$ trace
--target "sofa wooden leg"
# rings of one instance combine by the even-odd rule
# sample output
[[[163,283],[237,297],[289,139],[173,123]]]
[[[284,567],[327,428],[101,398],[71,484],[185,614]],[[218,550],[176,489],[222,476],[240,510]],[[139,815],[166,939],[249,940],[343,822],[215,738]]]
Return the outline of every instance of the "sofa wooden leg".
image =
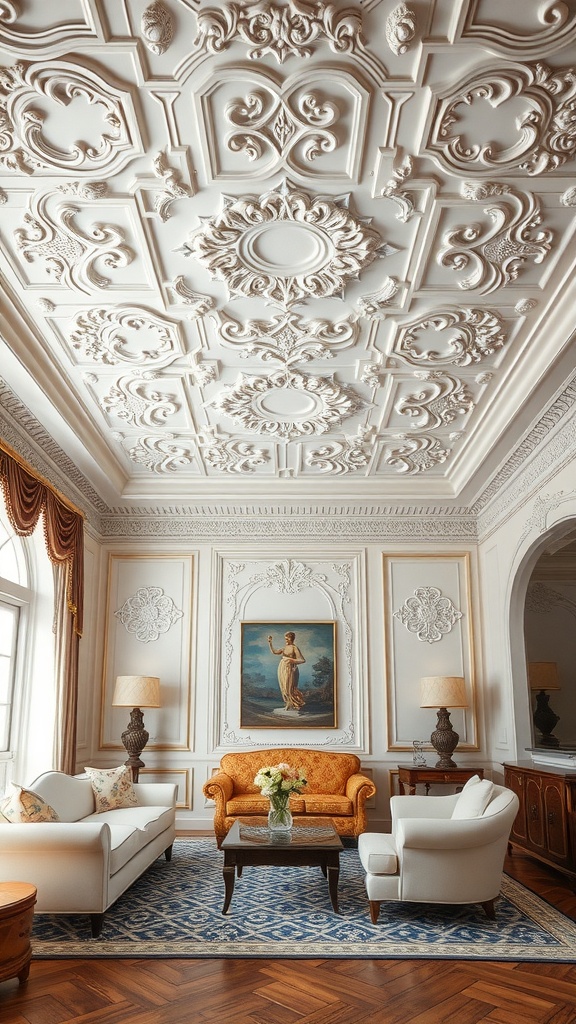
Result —
[[[172,857],[172,853],[173,845],[171,844],[164,852],[166,861],[170,862]]]
[[[493,899],[482,903],[481,905],[488,919],[492,920],[496,920],[495,907],[495,900]]]
[[[370,915],[372,924],[376,924],[378,920],[380,909],[380,901],[374,901],[370,900]]]
[[[104,919],[104,913],[97,914],[90,914],[91,926],[91,932],[92,938],[96,938],[100,937],[103,925]]]

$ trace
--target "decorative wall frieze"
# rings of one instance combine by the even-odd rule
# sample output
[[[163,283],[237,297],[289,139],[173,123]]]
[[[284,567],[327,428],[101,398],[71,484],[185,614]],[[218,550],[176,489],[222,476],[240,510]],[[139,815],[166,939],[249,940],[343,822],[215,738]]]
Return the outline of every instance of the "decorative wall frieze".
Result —
[[[491,182],[482,183],[464,182],[461,187],[461,195],[472,202],[486,202],[497,197],[504,197],[501,202],[492,202],[485,212],[492,222],[492,228],[476,223],[464,225],[446,233],[443,238],[443,246],[437,254],[437,263],[459,271],[469,268],[467,276],[457,281],[461,289],[477,289],[482,293],[489,293],[516,280],[524,264],[528,261],[538,264],[544,260],[551,248],[553,231],[541,227],[542,219],[540,203],[536,195],[518,190],[507,184]]]
[[[303,299],[342,295],[347,282],[356,277],[377,258],[395,251],[370,224],[370,218],[358,217],[352,210],[350,195],[335,197],[313,195],[286,180],[270,191],[260,195],[224,196],[221,212],[214,217],[203,219],[202,225],[179,251],[196,259],[214,275],[225,281],[230,293],[254,297],[266,296],[286,308]]]
[[[319,359],[331,359],[334,351],[354,345],[358,339],[359,325],[351,320],[330,321],[323,319],[306,319],[293,312],[280,313],[267,320],[248,320],[243,324],[221,310],[214,318],[218,326],[218,333],[224,344],[238,350],[241,359],[256,357],[265,362],[278,361],[287,366]]]
[[[163,54],[169,47],[174,35],[174,25],[172,15],[166,6],[160,0],[156,0],[143,11],[141,22],[141,29],[145,44],[151,52],[157,55]]]
[[[55,8],[47,4],[42,4],[42,20],[40,25],[34,26],[21,19],[23,5],[21,0],[0,0],[0,45],[8,50],[14,50],[19,58],[24,54],[33,55],[38,50],[44,54],[52,52],[61,52],[65,43],[79,42],[95,42],[102,37],[100,22],[97,11],[90,10],[85,2],[63,19]],[[52,24],[45,18],[47,10],[54,18]],[[74,17],[77,13],[84,17]]]
[[[83,361],[88,360],[108,365],[123,363],[143,366],[150,363],[163,364],[183,354],[183,346],[179,325],[170,321],[143,307],[106,307],[94,307],[78,314],[71,324],[67,335],[69,343]]]
[[[535,64],[485,70],[469,78],[437,103],[428,149],[449,171],[461,173],[490,173],[520,169],[532,176],[556,169],[576,154],[576,136],[574,130],[574,109],[576,98],[576,69],[570,67],[554,70],[540,62]],[[492,133],[485,143],[474,141],[466,129],[459,130],[464,112],[468,118],[476,105],[488,103],[496,110],[510,102],[514,110],[519,96],[526,103],[525,113],[516,119],[515,128],[518,138],[510,140],[511,120],[505,144],[496,144]]]
[[[68,172],[93,175],[105,171],[109,174],[117,171],[129,161],[142,153],[142,146],[130,94],[115,88],[86,67],[81,70],[77,65],[61,61],[33,64],[21,61],[11,67],[0,68],[0,104],[1,126],[0,168],[30,175],[38,172],[61,175]],[[51,111],[73,103],[93,106],[100,112],[102,125],[99,137],[87,139],[70,139],[69,144],[58,146],[44,130]]]
[[[386,19],[386,37],[388,45],[394,54],[398,55],[402,55],[407,52],[415,36],[416,25],[415,12],[404,3],[397,5]]]
[[[401,622],[409,632],[415,633],[418,639],[423,642],[432,643],[441,641],[443,636],[451,632],[456,622],[462,618],[462,613],[456,609],[450,598],[442,594],[439,588],[430,586],[416,588],[413,596],[408,598],[400,608],[393,612],[394,617]]]
[[[125,601],[121,608],[115,611],[114,615],[122,624],[128,633],[133,635],[135,639],[143,643],[148,643],[158,640],[161,635],[167,633],[178,619],[182,618],[184,613],[177,608],[172,598],[166,594],[161,587],[141,587],[130,597]]]
[[[467,384],[451,375],[434,371],[416,371],[414,376],[424,382],[418,392],[409,394],[398,401],[395,406],[397,413],[412,418],[416,427],[427,429],[451,424],[457,417],[467,415],[475,406],[474,400]]]
[[[496,311],[470,307],[454,308],[437,309],[400,329],[392,351],[415,365],[426,363],[439,365],[448,363],[458,366],[469,366],[493,355],[502,348],[508,338],[503,319]],[[426,347],[426,337],[431,332],[437,335],[436,348]]]

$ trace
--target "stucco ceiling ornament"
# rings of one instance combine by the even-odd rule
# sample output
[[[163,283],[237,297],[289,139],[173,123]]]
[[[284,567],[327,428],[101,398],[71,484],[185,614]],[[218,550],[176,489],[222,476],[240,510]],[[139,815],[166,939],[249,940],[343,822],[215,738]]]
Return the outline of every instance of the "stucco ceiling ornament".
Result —
[[[173,599],[167,595],[161,587],[143,587],[138,589],[134,595],[126,600],[120,609],[114,612],[115,617],[119,619],[128,633],[133,634],[136,640],[146,643],[158,640],[161,635],[167,633],[177,620],[183,617],[183,611],[177,609]]]
[[[376,258],[398,251],[386,243],[371,225],[371,218],[357,216],[351,209],[350,194],[334,197],[312,195],[286,180],[262,195],[224,196],[222,211],[214,217],[202,218],[202,225],[179,251],[198,260],[215,276],[224,280],[231,294],[271,298],[286,308],[302,299],[341,296],[348,281],[357,278]]]
[[[467,385],[459,379],[447,374],[436,371],[416,371],[414,375],[425,383],[419,392],[410,394],[398,401],[395,406],[396,411],[401,415],[412,417],[416,427],[424,429],[448,425],[454,421],[457,416],[463,416],[473,410],[475,404],[471,393]]]
[[[204,441],[200,446],[201,455],[206,465],[221,472],[244,474],[254,473],[258,469],[270,461],[270,454],[264,449],[258,448],[247,442],[227,437],[218,436],[215,430],[203,432]]]
[[[402,328],[392,350],[412,363],[448,364],[464,366],[479,362],[497,352],[506,343],[507,335],[502,317],[495,311],[470,307],[439,309]],[[432,331],[438,335],[438,347],[429,348],[419,338]]]
[[[144,10],[141,21],[141,30],[146,45],[150,51],[157,55],[164,53],[169,47],[174,35],[174,27],[172,15],[165,5],[157,0]]]
[[[40,171],[62,175],[67,172],[92,174],[104,171],[111,173],[118,170],[129,160],[141,154],[141,144],[136,132],[136,123],[130,96],[114,88],[90,70],[60,61],[34,64],[20,62],[9,68],[0,68],[0,167],[29,174]],[[74,102],[83,102],[98,109],[104,126],[99,137],[89,140],[71,140],[68,145],[57,147],[50,137],[44,135],[44,125],[53,106],[66,106]]]
[[[224,388],[209,404],[248,431],[286,439],[325,433],[362,408],[365,404],[351,389],[340,385],[331,377],[312,376],[304,373],[282,369],[263,377],[240,374],[234,386]],[[286,412],[292,406],[295,412]]]
[[[447,97],[438,102],[429,148],[449,170],[470,174],[475,171],[491,173],[495,170],[508,171],[518,168],[534,176],[557,168],[576,155],[576,68],[553,70],[541,62],[520,67],[500,68],[477,73],[468,79]],[[461,107],[467,111],[473,106],[488,102],[495,110],[520,96],[526,103],[528,110],[516,120],[517,139],[503,148],[491,140],[483,144],[475,142],[458,133]]]
[[[180,407],[175,400],[175,396],[166,394],[154,387],[152,383],[156,378],[155,374],[146,373],[142,378],[138,378],[125,376],[116,381],[102,398],[99,403],[104,412],[111,413],[131,426],[140,426],[157,427],[162,425],[173,415],[179,411]]]
[[[536,196],[502,183],[488,182],[482,183],[462,182],[461,195],[473,202],[485,202],[496,197],[505,197],[504,201],[486,207],[486,214],[494,224],[491,230],[476,222],[445,233],[443,247],[437,254],[437,263],[460,271],[470,267],[472,271],[458,282],[461,289],[477,289],[483,293],[489,293],[516,280],[524,263],[528,260],[538,264],[543,262],[551,248],[553,232],[540,227],[542,220],[539,201]]]
[[[182,354],[183,348],[177,325],[142,307],[114,307],[107,306],[89,309],[77,315],[68,334],[68,340],[73,349],[79,353],[82,358],[108,365],[123,363],[138,365],[166,363]]]
[[[109,186],[107,182],[103,181],[90,182],[70,181],[56,185],[56,189],[66,195],[70,195],[85,200],[95,200],[105,198],[109,193]]]
[[[154,208],[162,222],[167,221],[171,215],[171,206],[177,200],[190,197],[193,190],[186,184],[181,182],[181,175],[179,171],[169,165],[166,151],[161,151],[155,157],[153,163],[154,174],[164,182],[164,190],[155,193],[154,200]]]
[[[168,286],[175,296],[177,301],[189,308],[185,314],[188,319],[197,319],[203,316],[215,307],[215,303],[211,296],[196,292],[189,287],[186,283],[183,276],[179,274]]]
[[[392,52],[398,55],[402,55],[407,52],[415,35],[416,24],[414,11],[404,3],[400,3],[391,13],[386,20],[386,36],[387,42]]]
[[[404,443],[398,447],[392,448],[386,460],[388,465],[407,475],[415,475],[429,470],[446,461],[452,450],[445,440],[441,440],[433,436],[412,436],[404,434],[394,435]],[[461,435],[457,434],[450,434],[450,440],[454,440]]]
[[[576,186],[572,186],[565,191],[560,198],[560,202],[562,206],[569,207],[576,207]]]
[[[177,442],[175,436],[169,433],[164,433],[160,436],[149,436],[140,438],[137,443],[128,448],[127,454],[133,462],[157,474],[170,473],[189,467],[195,462],[195,456],[189,444],[181,441]]]
[[[399,168],[394,170],[393,175],[386,183],[380,194],[383,198],[387,198],[395,202],[399,209],[396,218],[404,223],[408,222],[415,212],[414,202],[411,194],[401,187],[411,176],[413,169],[413,162],[411,157],[407,156]]]
[[[526,610],[536,614],[547,614],[555,612],[562,609],[572,615],[576,618],[576,602],[570,599],[564,594],[541,582],[529,583],[526,596]]]
[[[47,274],[58,283],[88,294],[96,288],[107,288],[111,283],[110,279],[100,274],[96,267],[97,261],[101,261],[112,270],[130,264],[134,256],[133,251],[124,244],[124,238],[119,228],[112,225],[95,223],[87,233],[73,220],[80,211],[74,206],[61,206],[51,216],[46,207],[51,194],[35,193],[31,200],[29,209],[24,216],[25,228],[19,228],[14,233],[16,248],[24,261],[31,263],[38,259],[44,263]]]
[[[340,112],[335,104],[312,93],[301,94],[291,106],[281,98],[272,96],[269,92],[259,90],[248,94],[243,100],[234,100],[226,105],[225,115],[229,125],[243,130],[230,132],[225,143],[232,152],[244,152],[250,161],[258,160],[270,147],[284,159],[298,145],[305,161],[310,162],[322,153],[332,152],[338,144],[337,136],[328,129],[337,123]]]
[[[441,641],[444,635],[450,633],[458,620],[462,618],[462,613],[457,610],[449,597],[443,596],[440,589],[436,587],[419,587],[414,592],[414,596],[407,598],[402,607],[393,613],[394,617],[402,623],[410,632],[415,633],[420,641],[431,643]]]
[[[363,295],[357,299],[354,307],[354,311],[351,319],[363,318],[369,320],[378,320],[383,319],[390,315],[390,302],[398,293],[400,287],[397,281],[391,277],[387,277],[384,282],[382,287],[376,292]]]
[[[218,325],[218,333],[224,343],[238,350],[241,358],[259,357],[263,362],[279,361],[288,366],[298,363],[306,363],[315,359],[331,359],[334,350],[355,345],[359,332],[358,324],[347,320],[333,322],[322,319],[306,319],[291,311],[273,316],[270,321],[248,320],[243,324],[221,311],[215,318]]]
[[[370,461],[373,451],[373,444],[367,439],[370,432],[369,428],[359,427],[356,437],[346,437],[343,441],[338,441],[313,449],[306,454],[305,461],[307,465],[325,474],[338,475],[343,475],[359,471],[366,468]]]

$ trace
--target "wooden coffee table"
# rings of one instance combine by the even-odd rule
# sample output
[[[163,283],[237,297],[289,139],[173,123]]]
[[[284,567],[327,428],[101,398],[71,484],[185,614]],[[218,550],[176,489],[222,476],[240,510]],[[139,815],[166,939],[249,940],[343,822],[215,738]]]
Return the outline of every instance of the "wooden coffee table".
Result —
[[[337,894],[339,874],[339,855],[343,845],[330,819],[314,818],[296,819],[292,830],[279,838],[277,833],[271,833],[267,828],[267,818],[254,817],[236,820],[221,845],[224,855],[223,875],[225,887],[225,899],[222,913],[226,914],[232,898],[236,876],[241,877],[243,866],[319,866],[327,879],[330,898],[334,911],[339,914]]]

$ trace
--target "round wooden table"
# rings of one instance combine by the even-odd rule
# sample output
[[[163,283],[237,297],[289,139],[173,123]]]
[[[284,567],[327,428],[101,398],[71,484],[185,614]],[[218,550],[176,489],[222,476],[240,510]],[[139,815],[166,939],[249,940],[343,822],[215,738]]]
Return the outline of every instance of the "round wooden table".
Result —
[[[30,940],[37,890],[34,885],[24,882],[2,882],[0,886],[0,981],[17,977],[22,984],[28,977],[32,952]]]

